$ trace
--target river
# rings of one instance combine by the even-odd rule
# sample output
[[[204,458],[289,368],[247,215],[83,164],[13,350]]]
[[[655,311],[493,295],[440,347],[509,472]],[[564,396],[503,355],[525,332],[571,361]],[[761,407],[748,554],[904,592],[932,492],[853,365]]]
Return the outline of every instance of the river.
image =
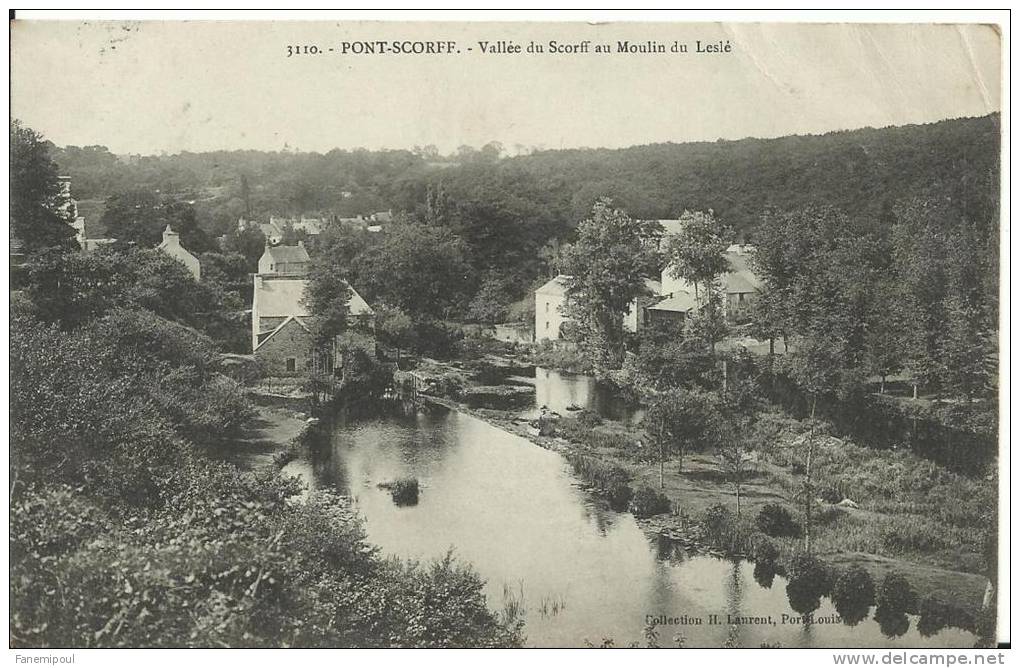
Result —
[[[755,582],[752,564],[701,556],[689,556],[641,530],[631,515],[612,512],[580,489],[563,457],[463,413],[441,411],[426,415],[391,417],[337,423],[328,440],[313,447],[311,456],[289,463],[284,472],[301,477],[311,489],[327,489],[352,496],[366,523],[368,539],[390,555],[419,559],[439,558],[452,548],[456,556],[473,565],[484,579],[490,607],[501,608],[506,587],[524,598],[527,645],[544,647],[581,646],[611,638],[618,647],[640,640],[650,616],[666,616],[693,623],[659,626],[660,643],[671,647],[675,635],[683,635],[687,646],[720,646],[727,642],[750,648],[765,642],[789,647],[810,646],[970,647],[975,639],[970,633],[948,628],[927,639],[918,633],[914,617],[906,634],[888,639],[871,618],[852,627],[837,623],[783,623],[782,615],[797,616],[787,602],[784,579],[777,576],[768,589]],[[418,477],[422,486],[418,505],[398,507],[378,484],[408,475]],[[726,624],[726,615],[772,618],[775,623]],[[831,603],[824,598],[815,618],[835,614]],[[713,613],[722,623],[711,624]]]

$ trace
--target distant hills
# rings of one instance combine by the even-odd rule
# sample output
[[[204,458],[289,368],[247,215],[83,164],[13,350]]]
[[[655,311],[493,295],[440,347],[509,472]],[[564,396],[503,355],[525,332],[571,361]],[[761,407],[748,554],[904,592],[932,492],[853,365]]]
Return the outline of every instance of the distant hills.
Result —
[[[114,192],[136,188],[156,189],[194,201],[200,224],[212,232],[223,232],[247,206],[257,215],[328,213],[351,215],[389,209],[417,213],[423,212],[427,190],[442,184],[453,200],[527,200],[530,206],[511,206],[508,210],[522,217],[542,215],[544,230],[566,230],[584,216],[597,196],[608,195],[635,217],[654,218],[676,217],[683,209],[711,209],[732,228],[749,236],[764,208],[797,209],[813,203],[833,204],[853,215],[875,216],[898,201],[931,191],[974,202],[973,210],[994,216],[998,203],[1000,117],[996,115],[948,120],[930,124],[834,132],[822,135],[637,146],[623,149],[583,149],[547,150],[512,158],[494,159],[489,151],[463,151],[456,157],[443,159],[408,151],[331,151],[327,154],[231,151],[120,159],[101,146],[53,148],[54,159],[71,178],[76,198],[100,200]]]

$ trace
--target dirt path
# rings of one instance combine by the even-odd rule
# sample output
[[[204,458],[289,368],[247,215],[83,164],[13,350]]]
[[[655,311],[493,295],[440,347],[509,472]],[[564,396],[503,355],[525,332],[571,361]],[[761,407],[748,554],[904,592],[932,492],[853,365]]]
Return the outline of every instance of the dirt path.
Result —
[[[272,462],[274,454],[282,450],[305,429],[307,417],[288,409],[262,406],[256,406],[257,416],[250,422],[241,438],[236,442],[237,446],[225,458],[247,471]]]

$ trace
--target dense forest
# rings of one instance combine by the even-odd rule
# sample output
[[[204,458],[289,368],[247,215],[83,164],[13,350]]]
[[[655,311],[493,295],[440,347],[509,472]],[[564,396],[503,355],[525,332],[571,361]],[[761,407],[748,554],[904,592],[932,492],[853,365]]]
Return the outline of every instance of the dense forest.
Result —
[[[598,197],[607,195],[634,217],[655,218],[676,217],[682,210],[712,210],[737,233],[752,234],[761,211],[770,207],[793,211],[818,202],[835,206],[852,215],[878,215],[883,207],[923,192],[935,184],[960,194],[980,183],[996,191],[1000,117],[995,114],[986,117],[949,120],[931,124],[834,132],[823,135],[676,144],[668,143],[617,149],[548,150],[502,159],[498,143],[476,150],[463,147],[455,156],[441,157],[426,149],[403,151],[334,150],[325,154],[245,151],[189,153],[161,156],[116,156],[101,146],[52,148],[53,157],[64,173],[73,177],[73,195],[80,200],[102,200],[115,193],[138,189],[180,194],[194,200],[201,224],[209,231],[222,233],[248,210],[253,215],[331,213],[348,216],[389,209],[422,214],[428,186],[442,183],[455,199],[480,200],[501,191],[512,212],[516,198],[536,204],[518,213],[547,217],[550,222],[571,225],[585,217]]]

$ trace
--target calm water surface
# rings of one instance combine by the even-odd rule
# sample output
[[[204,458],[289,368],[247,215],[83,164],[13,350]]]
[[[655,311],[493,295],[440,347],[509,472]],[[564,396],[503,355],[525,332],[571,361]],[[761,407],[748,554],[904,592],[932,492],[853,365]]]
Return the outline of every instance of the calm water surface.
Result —
[[[674,634],[684,635],[688,646],[720,646],[729,639],[740,646],[757,647],[764,641],[792,646],[971,646],[975,640],[970,633],[948,628],[930,639],[921,637],[912,618],[910,631],[896,639],[885,638],[871,618],[852,628],[841,624],[781,624],[781,614],[796,615],[787,603],[784,579],[776,577],[770,589],[762,587],[752,578],[753,565],[705,557],[685,557],[657,538],[646,536],[629,514],[612,513],[583,493],[561,456],[457,411],[410,417],[389,417],[336,425],[331,437],[309,459],[292,462],[284,471],[303,477],[311,488],[329,489],[353,496],[366,521],[368,539],[390,555],[421,559],[441,557],[452,547],[458,557],[472,564],[485,580],[490,607],[501,608],[505,585],[524,595],[528,646],[577,646],[611,637],[618,646],[641,640],[648,615],[701,617],[703,625],[660,627],[660,643],[671,645]],[[418,506],[398,508],[377,484],[403,476],[418,476],[422,486]],[[773,616],[778,625],[728,626],[707,624],[710,613],[725,621],[726,615]],[[832,615],[833,607],[826,599],[815,616]]]
[[[565,372],[536,367],[534,376],[509,376],[506,380],[513,383],[534,385],[535,391],[532,408],[524,413],[529,417],[537,417],[542,406],[561,415],[569,415],[578,408],[588,409],[597,413],[608,419],[632,423],[638,422],[643,416],[643,411],[638,407],[629,404],[620,397],[616,388],[611,385],[597,381],[594,377],[588,375]]]

